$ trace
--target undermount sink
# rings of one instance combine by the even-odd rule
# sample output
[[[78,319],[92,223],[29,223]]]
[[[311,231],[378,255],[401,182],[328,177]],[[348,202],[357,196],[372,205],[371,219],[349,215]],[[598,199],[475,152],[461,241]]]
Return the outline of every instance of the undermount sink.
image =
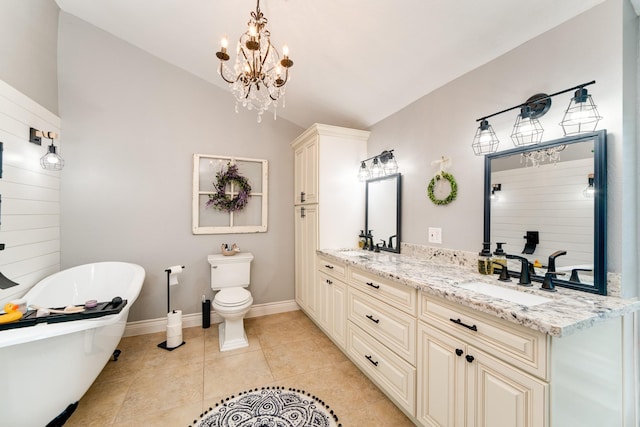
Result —
[[[482,282],[471,282],[458,285],[457,286],[461,288],[474,291],[486,295],[529,307],[552,301],[552,299],[533,294],[510,289],[503,287],[489,284]]]
[[[339,251],[340,254],[345,256],[358,257],[362,257],[366,258],[370,257],[370,254],[362,250],[347,250],[343,251]]]

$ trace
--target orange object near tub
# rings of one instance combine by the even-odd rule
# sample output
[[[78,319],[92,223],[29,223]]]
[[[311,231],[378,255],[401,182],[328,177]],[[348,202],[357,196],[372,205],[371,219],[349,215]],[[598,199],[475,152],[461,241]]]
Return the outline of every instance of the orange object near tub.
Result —
[[[4,310],[6,314],[0,316],[0,324],[8,323],[11,322],[16,321],[22,318],[23,314],[18,310],[19,306],[15,304],[9,303],[4,306]]]

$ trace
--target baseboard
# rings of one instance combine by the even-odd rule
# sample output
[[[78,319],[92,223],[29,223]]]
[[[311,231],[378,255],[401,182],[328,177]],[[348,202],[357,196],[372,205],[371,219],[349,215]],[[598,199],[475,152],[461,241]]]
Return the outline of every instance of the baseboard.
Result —
[[[124,332],[124,337],[134,336],[152,333],[165,332],[167,323],[166,317],[146,320],[140,321],[128,322]],[[245,317],[246,318],[258,317],[267,315],[299,310],[299,305],[293,300],[279,302],[253,305]],[[182,320],[183,328],[193,327],[202,325],[202,313],[183,314]],[[213,310],[211,313],[211,324],[217,324],[223,320]]]

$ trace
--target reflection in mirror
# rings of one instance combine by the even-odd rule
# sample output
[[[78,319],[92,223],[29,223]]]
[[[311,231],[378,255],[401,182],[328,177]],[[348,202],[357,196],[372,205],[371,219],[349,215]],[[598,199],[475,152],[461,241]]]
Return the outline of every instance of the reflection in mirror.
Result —
[[[401,174],[399,173],[377,178],[366,180],[366,202],[365,229],[371,232],[373,245],[378,245],[380,250],[399,253],[400,251],[400,229],[401,207]]]
[[[546,143],[506,151],[486,156],[485,171],[485,241],[491,242],[494,248],[498,242],[505,242],[504,248],[507,253],[526,257],[532,265],[530,269],[533,280],[543,282],[545,273],[556,272],[553,284],[606,295],[606,130],[565,138]],[[519,274],[521,267],[509,264],[509,268],[514,270],[513,276]]]

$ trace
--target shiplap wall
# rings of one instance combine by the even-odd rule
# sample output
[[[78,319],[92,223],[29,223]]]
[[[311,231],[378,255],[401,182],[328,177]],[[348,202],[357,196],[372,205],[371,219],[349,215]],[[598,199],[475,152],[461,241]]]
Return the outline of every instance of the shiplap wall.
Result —
[[[507,242],[505,249],[507,253],[518,254],[524,249],[526,231],[538,231],[540,241],[533,255],[524,255],[531,261],[538,259],[543,265],[547,264],[548,256],[558,250],[566,250],[567,254],[556,259],[556,266],[593,265],[593,246],[594,200],[583,197],[583,191],[588,184],[588,174],[593,173],[593,159],[582,159],[554,164],[544,164],[539,167],[523,167],[492,173],[492,184],[502,184],[502,190],[496,193],[496,197],[491,204],[491,234],[492,242]]]
[[[5,243],[5,250],[0,252],[0,273],[21,285],[0,291],[0,304],[20,296],[41,279],[60,270],[60,176],[63,172],[43,170],[40,166],[39,159],[44,155],[50,143],[50,139],[43,139],[41,147],[28,141],[30,127],[45,131],[60,133],[60,118],[4,82],[0,80],[0,142],[3,142],[3,171],[0,183],[1,206],[0,211],[0,243]],[[54,141],[60,154],[64,157],[60,149],[60,138]]]

